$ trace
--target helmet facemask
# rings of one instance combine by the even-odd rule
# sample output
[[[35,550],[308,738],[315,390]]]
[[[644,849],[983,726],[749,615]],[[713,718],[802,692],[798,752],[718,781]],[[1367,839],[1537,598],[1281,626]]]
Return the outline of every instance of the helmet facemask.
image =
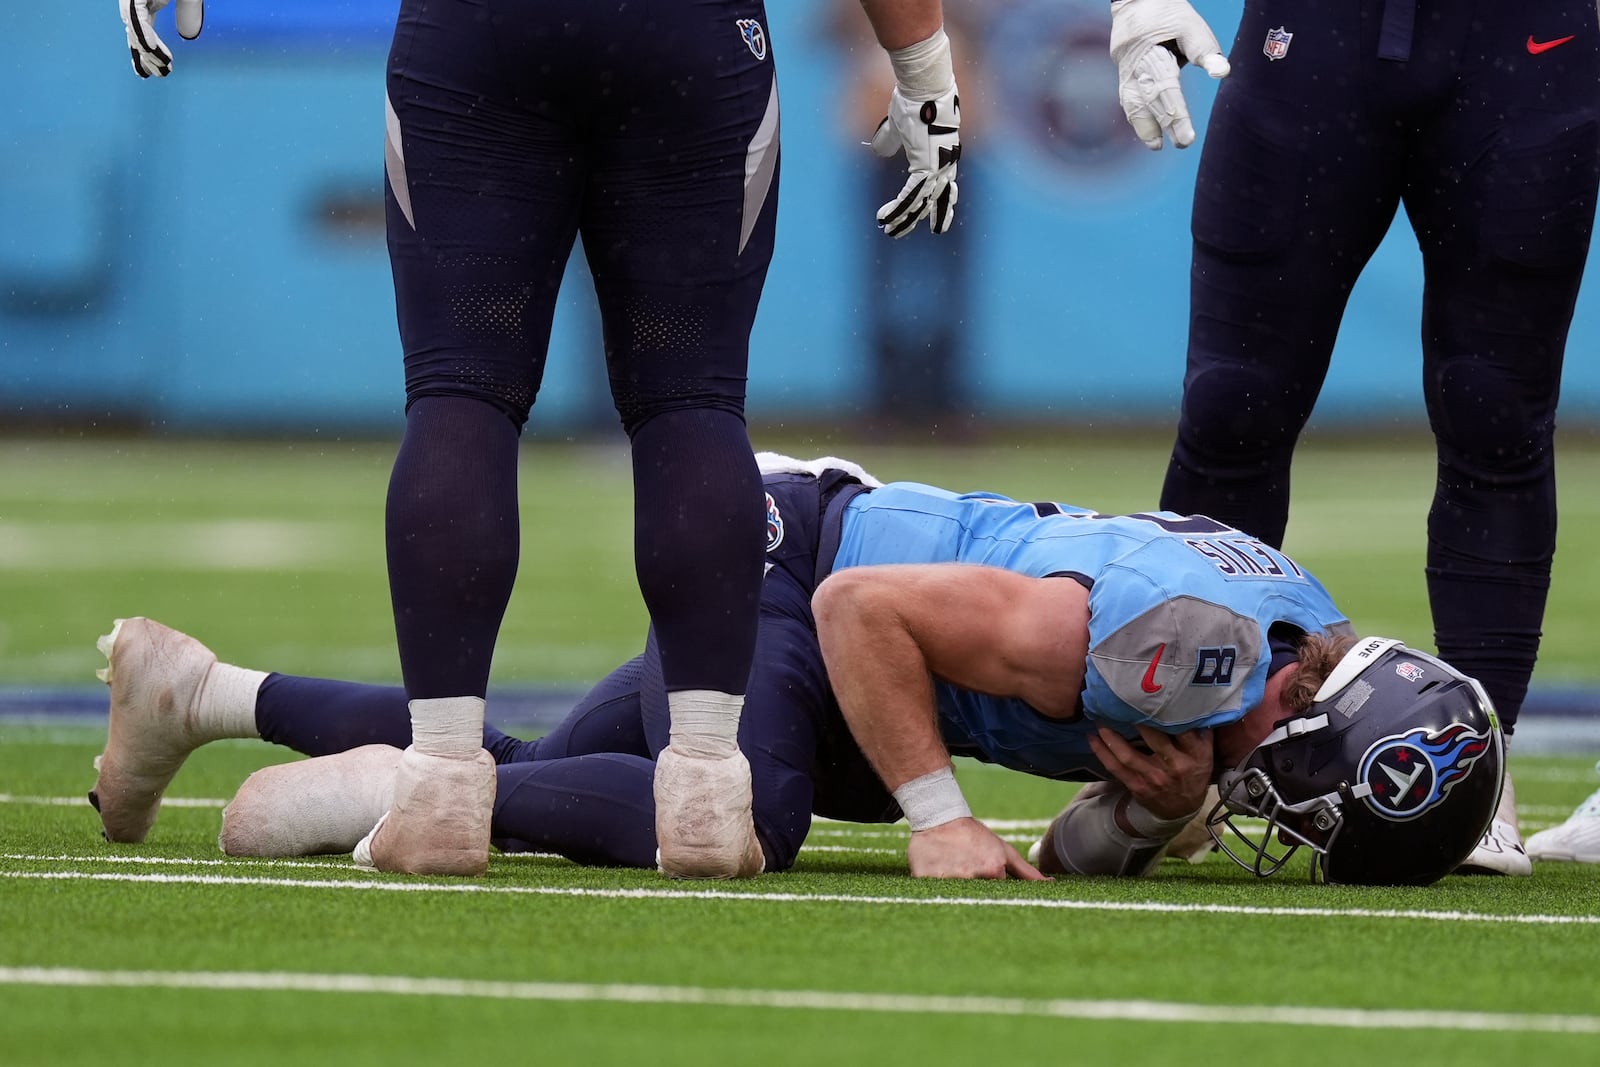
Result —
[[[1337,790],[1298,801],[1284,800],[1269,771],[1275,746],[1286,741],[1297,741],[1328,727],[1328,717],[1319,714],[1285,719],[1257,745],[1239,767],[1223,773],[1218,785],[1218,802],[1206,819],[1206,828],[1227,857],[1260,879],[1272,877],[1302,848],[1311,848],[1310,875],[1314,881],[1326,881],[1325,860],[1344,826],[1344,802],[1363,796],[1362,789],[1341,783]],[[1259,840],[1234,819],[1265,819],[1267,826]]]
[[[1284,800],[1266,772],[1247,763],[1244,768],[1225,772],[1219,785],[1219,800],[1205,822],[1219,848],[1235,862],[1260,878],[1270,877],[1283,867],[1302,846],[1312,850],[1311,875],[1314,881],[1325,881],[1324,862],[1328,852],[1334,845],[1344,824],[1340,793],[1334,793],[1295,803]],[[1259,839],[1235,820],[1241,818],[1263,819],[1267,824]]]

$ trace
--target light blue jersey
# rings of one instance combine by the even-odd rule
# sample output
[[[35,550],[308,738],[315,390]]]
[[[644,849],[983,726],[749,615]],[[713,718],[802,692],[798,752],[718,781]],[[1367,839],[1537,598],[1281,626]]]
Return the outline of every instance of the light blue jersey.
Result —
[[[1068,779],[1105,776],[1086,742],[1096,726],[1107,725],[1132,738],[1139,723],[1175,732],[1230,723],[1261,702],[1270,665],[1269,628],[1280,622],[1304,632],[1349,632],[1348,622],[1318,581],[1281,552],[1215,520],[1156,512],[1112,517],[1057,503],[1020,503],[995,494],[957,494],[917,483],[894,483],[855,497],[846,508],[834,570],[869,564],[956,562],[1000,567],[1031,576],[1078,580],[1089,589],[1089,639],[1081,717],[1068,721],[1048,719],[1020,700],[989,696],[941,683],[937,687],[942,733],[951,750],[1030,773]]]

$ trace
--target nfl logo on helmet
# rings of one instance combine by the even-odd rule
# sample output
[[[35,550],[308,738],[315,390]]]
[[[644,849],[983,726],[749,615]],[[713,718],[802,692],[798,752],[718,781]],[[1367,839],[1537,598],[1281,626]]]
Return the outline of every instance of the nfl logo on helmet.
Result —
[[[1421,681],[1425,675],[1422,668],[1410,662],[1404,662],[1396,665],[1395,670],[1396,674],[1410,682],[1416,683]]]
[[[767,43],[763,27],[757,20],[749,19],[738,19],[736,23],[748,48],[758,61],[766,59],[767,51]]]
[[[1286,57],[1293,34],[1281,27],[1269,30],[1263,48],[1263,52],[1269,60],[1276,61]]]

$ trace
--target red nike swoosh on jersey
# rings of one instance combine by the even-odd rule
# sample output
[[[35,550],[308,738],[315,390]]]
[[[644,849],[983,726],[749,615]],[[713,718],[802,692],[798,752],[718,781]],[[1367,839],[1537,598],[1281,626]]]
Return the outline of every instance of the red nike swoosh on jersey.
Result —
[[[1526,43],[1527,52],[1532,55],[1539,55],[1575,39],[1575,36],[1571,35],[1543,42],[1538,42],[1530,35]]]
[[[1141,682],[1141,687],[1144,692],[1153,694],[1161,690],[1163,686],[1154,680],[1155,673],[1165,649],[1165,642],[1159,646],[1146,671]]]

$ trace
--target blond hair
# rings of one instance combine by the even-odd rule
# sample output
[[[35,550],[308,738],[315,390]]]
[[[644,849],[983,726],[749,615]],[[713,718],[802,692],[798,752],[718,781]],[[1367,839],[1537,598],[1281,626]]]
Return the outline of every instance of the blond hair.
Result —
[[[1281,697],[1286,708],[1294,713],[1309,708],[1322,684],[1344,656],[1358,641],[1357,637],[1310,633],[1302,636],[1296,644],[1299,666],[1286,682]]]

